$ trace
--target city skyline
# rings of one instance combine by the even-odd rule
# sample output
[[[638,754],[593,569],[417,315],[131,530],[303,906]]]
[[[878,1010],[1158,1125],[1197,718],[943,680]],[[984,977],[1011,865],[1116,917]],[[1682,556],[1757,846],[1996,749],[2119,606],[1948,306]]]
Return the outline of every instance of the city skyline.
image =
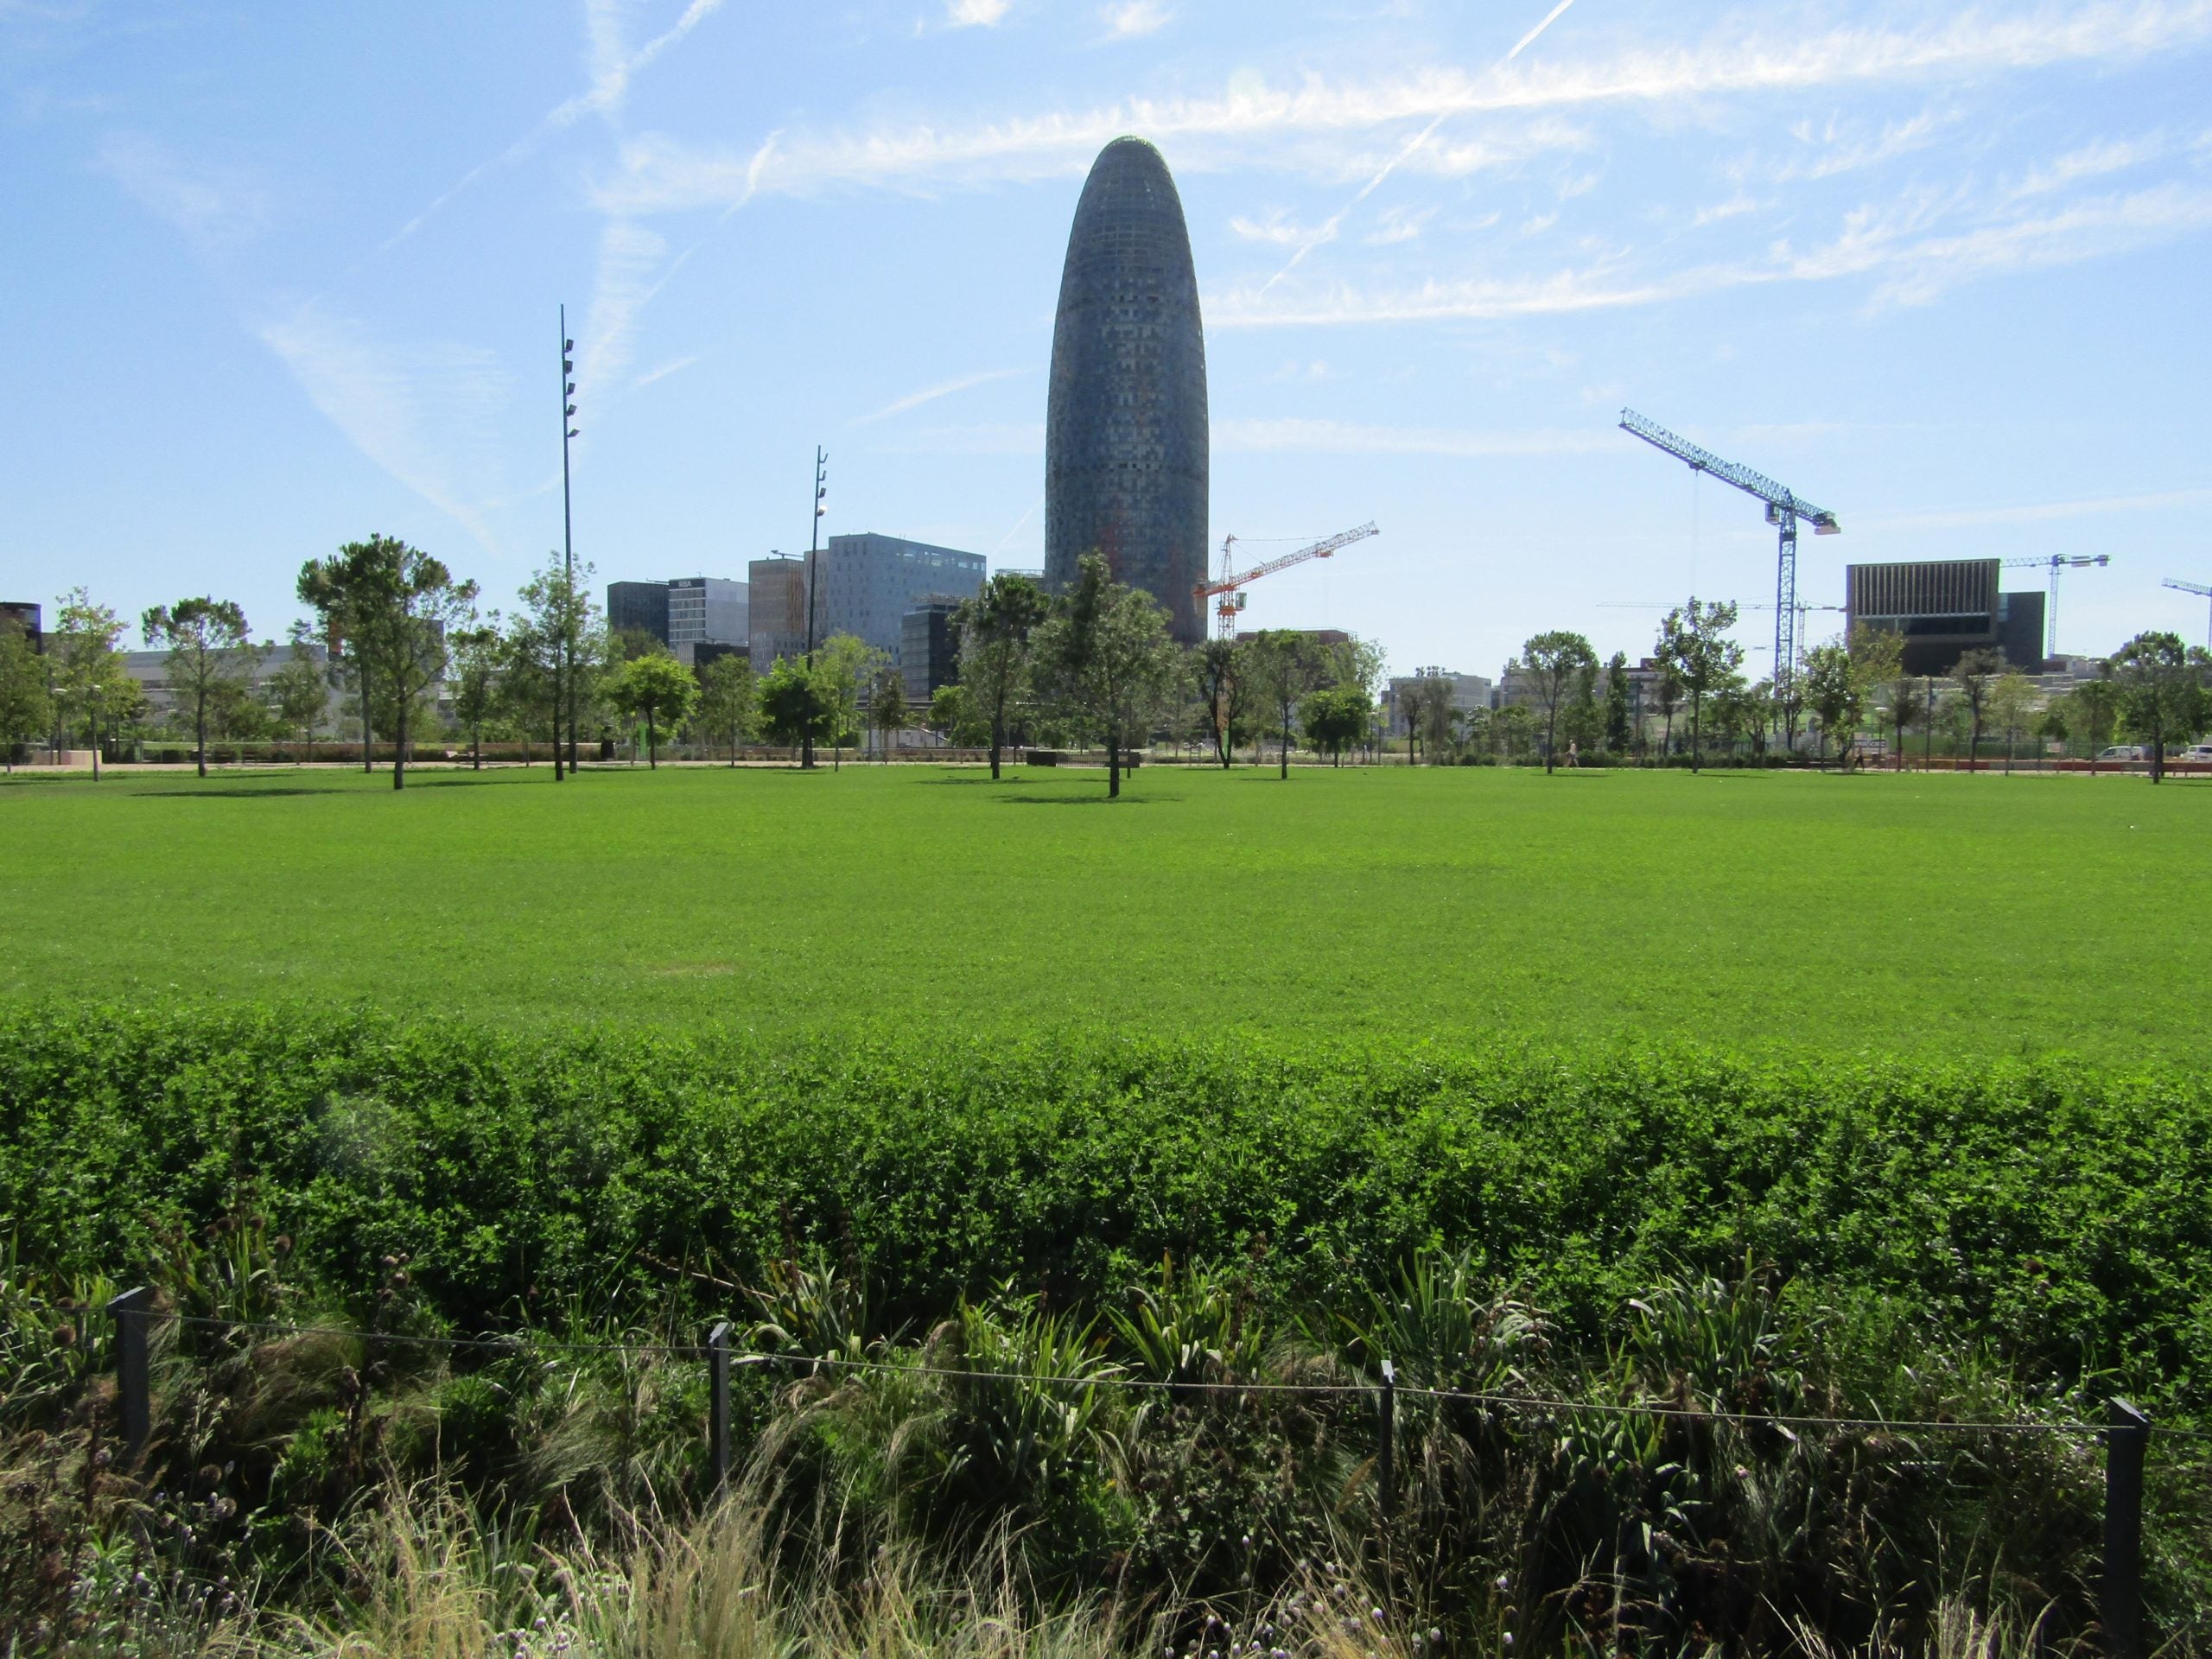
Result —
[[[1491,672],[1534,630],[1566,626],[1637,656],[1656,617],[1612,602],[1771,597],[1773,543],[1756,507],[1613,429],[1624,403],[1837,510],[1846,530],[1801,555],[1806,597],[1840,604],[1847,563],[2112,552],[2113,565],[2063,579],[2062,645],[2102,652],[2145,626],[2202,637],[2202,603],[2160,579],[2212,579],[2203,391],[2212,359],[2191,308],[2211,272],[2212,130],[2200,107],[2212,5],[2176,3],[1782,10],[1719,20],[1669,4],[1344,11],[1137,3],[1065,10],[997,0],[852,7],[823,22],[757,17],[718,3],[595,3],[549,14],[524,6],[252,18],[188,5],[0,10],[0,89],[13,152],[3,264],[22,342],[1,429],[0,597],[43,602],[80,581],[126,616],[189,591],[239,598],[260,635],[282,637],[300,563],[378,529],[433,550],[501,604],[560,538],[555,307],[566,298],[578,345],[577,549],[597,578],[742,574],[772,548],[804,551],[811,446],[830,450],[830,532],[873,531],[983,553],[995,568],[1042,566],[1044,410],[1054,296],[1077,193],[1100,145],[1128,130],[1165,150],[1191,221],[1211,365],[1213,541],[1233,531],[1248,560],[1373,517],[1381,538],[1253,588],[1251,626],[1341,626],[1382,640],[1393,662]]]

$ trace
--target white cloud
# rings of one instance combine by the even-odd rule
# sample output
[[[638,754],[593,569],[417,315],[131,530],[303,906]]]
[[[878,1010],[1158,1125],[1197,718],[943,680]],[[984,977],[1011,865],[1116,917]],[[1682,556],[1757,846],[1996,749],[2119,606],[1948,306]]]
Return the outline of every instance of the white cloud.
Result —
[[[152,138],[136,134],[110,134],[99,150],[94,165],[139,203],[182,232],[202,253],[220,253],[253,238],[266,227],[269,213],[267,193],[246,173],[188,164]]]
[[[677,373],[696,364],[700,359],[696,354],[683,356],[662,365],[640,375],[631,382],[632,391],[642,389]]]
[[[1233,217],[1230,222],[1230,231],[1241,239],[1287,246],[1306,240],[1316,232],[1286,218],[1282,209],[1271,210],[1264,221],[1246,216]]]
[[[499,475],[494,426],[511,391],[508,378],[489,351],[456,345],[395,348],[373,340],[359,322],[335,316],[311,301],[260,327],[258,338],[284,363],[315,405],[376,466],[461,524],[486,550],[497,550],[481,514],[487,481]]]
[[[979,372],[957,377],[901,397],[858,419],[857,424],[875,423],[942,398],[979,385],[1027,374],[1027,369],[1013,368]]]
[[[1224,453],[1312,452],[1340,454],[1428,454],[1465,458],[1529,457],[1589,453],[1611,445],[1612,433],[1550,429],[1505,432],[1416,427],[1376,426],[1323,419],[1270,418],[1217,420],[1211,426],[1211,448]]]
[[[1438,211],[1433,207],[1415,212],[1402,207],[1394,207],[1385,210],[1376,228],[1363,239],[1371,245],[1391,245],[1418,239]]]
[[[1119,0],[1119,3],[1109,3],[1101,8],[1099,15],[1113,39],[1126,39],[1144,36],[1156,32],[1172,19],[1172,14],[1157,0]]]
[[[1924,304],[1955,287],[1993,276],[2073,264],[2157,245],[2212,229],[2212,188],[2170,183],[2128,194],[2081,200],[2032,215],[1975,217],[1955,196],[1915,191],[1890,210],[1857,209],[1833,240],[1799,254],[1783,243],[1752,258],[1639,275],[1622,257],[1544,275],[1427,280],[1414,289],[1363,289],[1345,283],[1268,304],[1265,289],[1236,288],[1205,302],[1208,326],[1217,328],[1495,319],[1656,304],[1756,285],[1865,276],[1877,279],[1870,304]]]
[[[639,315],[675,269],[658,269],[667,245],[658,234],[632,221],[617,218],[601,227],[593,293],[583,322],[575,334],[580,346],[576,376],[579,401],[588,405],[594,396],[623,377],[633,358]]]
[[[2130,139],[2111,138],[2096,141],[2058,157],[2041,167],[2031,169],[2012,193],[2018,198],[2048,194],[2085,180],[2127,170],[2166,156],[2172,148],[2163,135],[2151,135]]]
[[[1011,0],[947,0],[947,16],[951,26],[957,28],[995,26],[1005,17],[1011,7]]]
[[[1719,31],[1694,46],[1635,49],[1605,57],[1468,69],[1445,65],[1383,80],[1335,81],[1317,73],[1287,84],[1241,73],[1217,95],[1177,99],[1133,99],[1085,110],[1049,111],[976,124],[930,124],[791,136],[760,168],[726,151],[692,149],[664,137],[630,150],[621,174],[600,183],[601,195],[639,212],[737,201],[747,176],[757,189],[796,195],[838,186],[925,190],[949,183],[1031,180],[1080,171],[1109,139],[1133,130],[1179,146],[1178,169],[1221,165],[1264,143],[1267,161],[1279,162],[1284,140],[1391,130],[1448,116],[1558,113],[1608,104],[1670,107],[1719,95],[1792,92],[1859,83],[1889,89],[1916,80],[1973,78],[2069,62],[2110,61],[2196,46],[2212,37],[2212,0],[2092,0],[2092,3],[2005,19],[1971,12],[1916,30],[1872,25],[1803,34]],[[957,0],[1001,16],[1006,0]],[[1401,161],[1419,169],[1430,145]]]
[[[2131,512],[2190,511],[2212,504],[2212,488],[2193,488],[2168,492],[1989,508],[1909,513],[1868,519],[1857,527],[1885,531],[1942,530],[2000,524],[2036,523]]]

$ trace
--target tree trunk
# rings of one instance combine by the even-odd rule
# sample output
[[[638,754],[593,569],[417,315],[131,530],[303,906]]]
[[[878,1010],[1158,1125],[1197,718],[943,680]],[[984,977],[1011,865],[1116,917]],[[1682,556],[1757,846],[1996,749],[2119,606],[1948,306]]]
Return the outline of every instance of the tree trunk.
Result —
[[[1109,771],[1109,800],[1117,798],[1120,791],[1120,753],[1118,731],[1109,729],[1107,739]]]
[[[1289,711],[1286,705],[1281,734],[1281,745],[1279,755],[1280,778],[1287,781],[1290,737]]]
[[[198,777],[204,779],[207,775],[206,758],[206,700],[204,691],[196,700],[195,725],[196,772]]]
[[[649,770],[657,769],[657,729],[652,712],[648,709],[647,715]]]
[[[93,766],[93,778],[96,784],[102,777],[101,768],[100,731],[96,709],[91,719],[90,727]]]
[[[1693,772],[1695,776],[1701,769],[1701,699],[1693,699]]]
[[[407,700],[404,697],[398,701],[396,719],[396,739],[393,775],[393,786],[396,791],[404,789],[404,774],[407,749],[408,716]]]
[[[363,705],[362,721],[363,742],[363,768],[365,776],[372,772],[372,741],[371,718],[371,682],[365,666],[360,675],[360,693]]]

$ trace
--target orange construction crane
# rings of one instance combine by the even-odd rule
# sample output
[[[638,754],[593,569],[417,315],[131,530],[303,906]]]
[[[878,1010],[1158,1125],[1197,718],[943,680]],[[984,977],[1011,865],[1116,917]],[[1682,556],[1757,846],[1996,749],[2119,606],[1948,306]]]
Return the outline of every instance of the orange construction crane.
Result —
[[[1327,558],[1346,545],[1380,533],[1373,521],[1320,540],[1296,551],[1269,560],[1239,573],[1230,569],[1231,550],[1237,538],[1234,534],[1224,537],[1218,573],[1212,581],[1198,584],[1192,591],[1201,604],[1212,599],[1217,639],[1234,640],[1240,614],[1245,607],[1244,587],[1255,580],[1314,558]]]

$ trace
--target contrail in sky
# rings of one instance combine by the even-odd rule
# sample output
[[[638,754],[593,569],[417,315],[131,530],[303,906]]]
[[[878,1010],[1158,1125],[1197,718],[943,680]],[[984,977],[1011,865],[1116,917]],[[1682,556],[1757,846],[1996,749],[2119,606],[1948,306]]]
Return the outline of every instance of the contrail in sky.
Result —
[[[1300,245],[1284,265],[1258,291],[1262,296],[1296,268],[1313,249],[1334,239],[1344,219],[1402,163],[1427,143],[1450,111],[1440,112],[1355,194],[1346,207],[1330,218],[1314,236]],[[1573,0],[1558,0],[1558,3],[1500,60],[1498,67],[1511,62],[1535,41],[1573,3]]]

